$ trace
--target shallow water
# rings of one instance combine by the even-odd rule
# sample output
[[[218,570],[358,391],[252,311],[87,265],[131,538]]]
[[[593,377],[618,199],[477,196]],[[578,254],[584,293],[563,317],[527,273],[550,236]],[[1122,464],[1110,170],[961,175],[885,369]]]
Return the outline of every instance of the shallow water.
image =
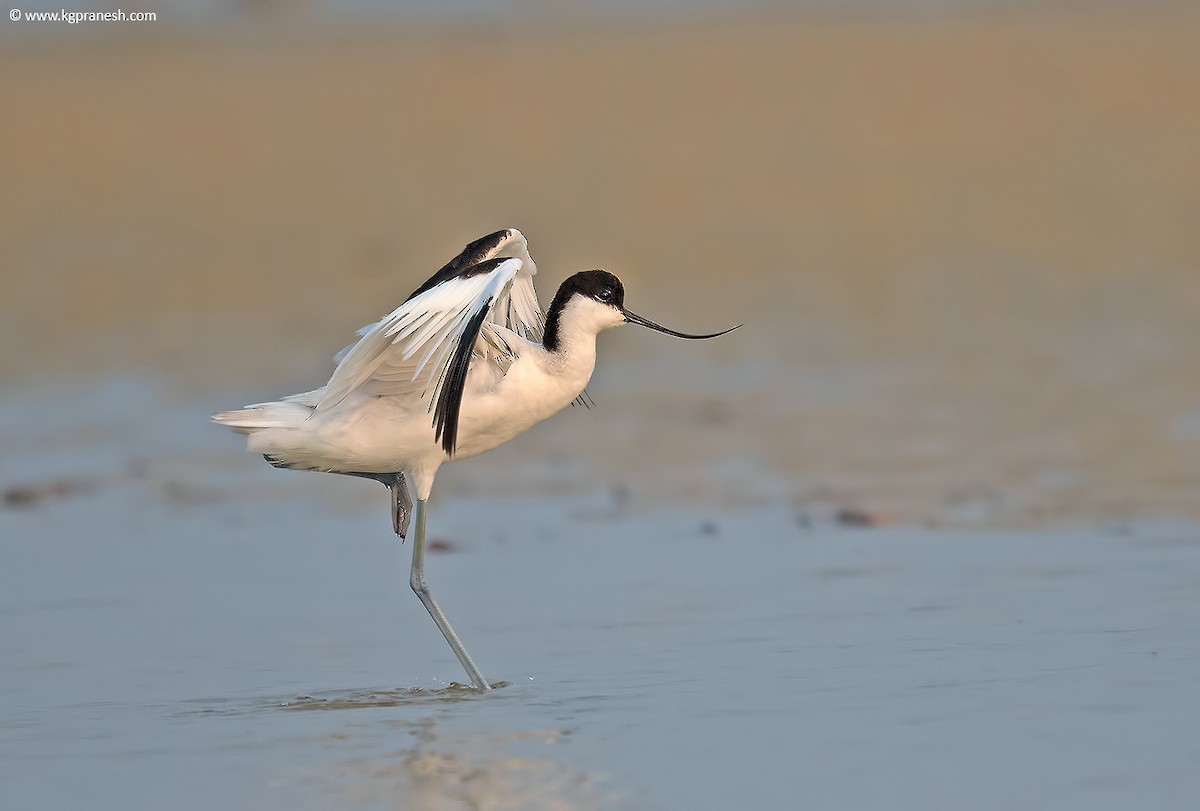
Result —
[[[594,488],[559,497],[434,496],[430,533],[448,548],[427,564],[432,588],[496,689],[483,696],[454,684],[465,676],[406,584],[408,549],[389,534],[384,491],[372,483],[274,471],[231,448],[214,452],[199,406],[185,405],[132,441],[112,415],[103,429],[60,439],[8,437],[3,473],[32,469],[35,450],[47,471],[77,459],[75,484],[0,510],[0,639],[5,650],[0,738],[0,804],[12,808],[246,807],[478,808],[855,807],[1004,808],[1186,808],[1197,787],[1199,638],[1200,528],[1190,524],[1129,523],[1021,532],[955,532],[893,526],[855,528],[813,518],[784,503],[641,507]],[[123,389],[154,397],[154,389],[127,382],[89,394],[93,413],[122,413]],[[9,401],[9,418],[37,400]],[[42,422],[58,434],[47,400]]]

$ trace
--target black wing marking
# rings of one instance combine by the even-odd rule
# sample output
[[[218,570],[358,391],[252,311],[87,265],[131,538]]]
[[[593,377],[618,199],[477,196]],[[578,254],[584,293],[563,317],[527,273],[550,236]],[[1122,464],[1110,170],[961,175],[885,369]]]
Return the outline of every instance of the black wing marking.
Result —
[[[453,456],[456,446],[458,425],[462,401],[473,349],[481,328],[488,315],[492,302],[491,297],[463,328],[451,357],[446,367],[434,414],[435,439],[439,439],[446,454]]]
[[[480,238],[470,243],[459,253],[411,294],[406,301],[411,299],[438,285],[455,278],[468,278],[476,274],[489,271],[491,267],[484,268],[483,263],[491,257],[510,236],[510,229],[505,229]]]

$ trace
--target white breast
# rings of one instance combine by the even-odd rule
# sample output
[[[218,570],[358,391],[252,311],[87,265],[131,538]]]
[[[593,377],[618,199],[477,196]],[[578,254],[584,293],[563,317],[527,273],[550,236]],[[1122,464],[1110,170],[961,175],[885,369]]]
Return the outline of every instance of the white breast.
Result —
[[[595,355],[593,341],[592,351],[568,356],[548,353],[539,345],[528,343],[501,380],[493,383],[486,374],[470,375],[462,406],[455,459],[479,454],[496,447],[566,407],[583,391],[594,369]]]

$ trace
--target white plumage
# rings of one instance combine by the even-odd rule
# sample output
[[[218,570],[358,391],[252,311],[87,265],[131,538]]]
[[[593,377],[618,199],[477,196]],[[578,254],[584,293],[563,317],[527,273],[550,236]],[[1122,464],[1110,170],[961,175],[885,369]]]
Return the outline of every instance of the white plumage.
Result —
[[[249,436],[248,449],[268,456],[273,463],[291,468],[350,473],[407,473],[418,500],[428,497],[437,468],[452,456],[463,458],[489,450],[564,406],[580,394],[590,372],[589,364],[557,364],[558,381],[545,380],[543,386],[528,386],[536,371],[517,368],[525,397],[524,420],[511,420],[516,379],[503,386],[514,364],[534,365],[545,375],[548,365],[540,344],[545,321],[532,284],[536,268],[522,233],[509,229],[474,242],[404,303],[378,321],[360,330],[360,339],[337,354],[335,371],[327,384],[317,390],[214,415],[213,420]],[[446,394],[461,397],[456,434],[449,450],[443,447],[434,414],[444,388],[452,354],[466,341],[470,347],[467,377],[460,391]],[[473,334],[465,334],[482,312],[484,320]]]

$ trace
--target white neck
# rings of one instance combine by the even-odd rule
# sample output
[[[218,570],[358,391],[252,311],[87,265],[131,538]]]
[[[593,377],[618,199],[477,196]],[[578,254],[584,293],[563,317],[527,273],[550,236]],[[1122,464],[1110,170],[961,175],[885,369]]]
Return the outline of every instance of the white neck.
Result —
[[[623,316],[614,308],[583,296],[574,296],[557,314],[557,331],[554,349],[545,349],[544,368],[549,375],[561,378],[562,382],[572,391],[570,399],[574,399],[585,387],[593,372],[596,358],[596,336],[600,331],[623,323]]]

